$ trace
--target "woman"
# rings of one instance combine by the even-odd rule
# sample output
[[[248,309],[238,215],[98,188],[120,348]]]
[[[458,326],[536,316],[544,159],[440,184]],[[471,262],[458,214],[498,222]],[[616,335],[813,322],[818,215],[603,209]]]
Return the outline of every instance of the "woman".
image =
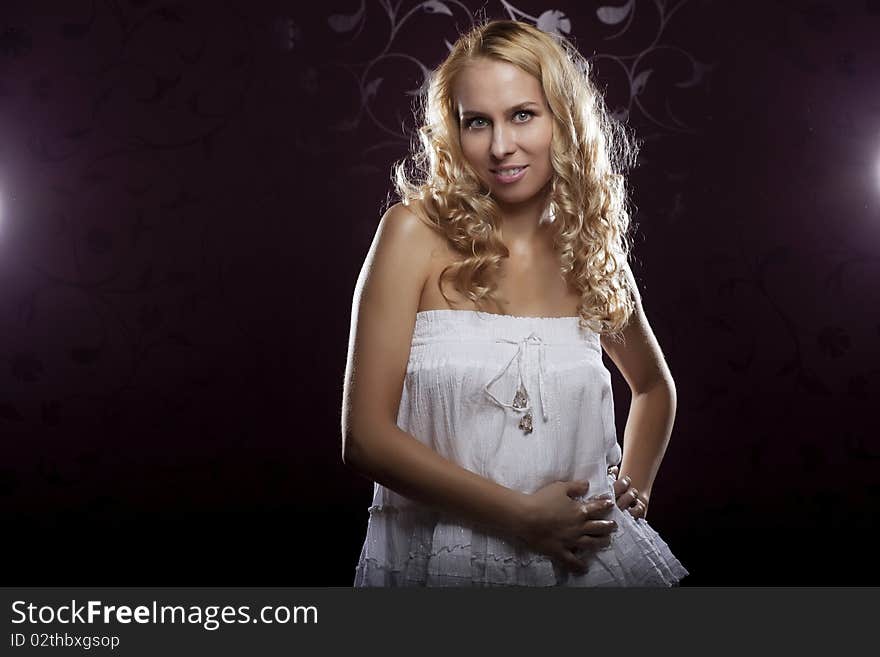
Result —
[[[383,215],[355,289],[342,414],[343,460],[376,482],[367,535],[356,571],[355,586],[596,585],[675,585],[687,572],[644,518],[674,419],[675,384],[643,312],[636,285],[627,266],[627,214],[622,176],[613,168],[627,156],[625,136],[610,118],[589,78],[587,63],[568,42],[516,21],[492,21],[461,37],[429,82],[417,164],[423,169],[423,181],[411,182],[401,162],[396,169],[396,188],[402,200]],[[618,481],[614,477],[621,454],[615,431],[610,375],[601,361],[602,347],[619,368],[634,392]]]

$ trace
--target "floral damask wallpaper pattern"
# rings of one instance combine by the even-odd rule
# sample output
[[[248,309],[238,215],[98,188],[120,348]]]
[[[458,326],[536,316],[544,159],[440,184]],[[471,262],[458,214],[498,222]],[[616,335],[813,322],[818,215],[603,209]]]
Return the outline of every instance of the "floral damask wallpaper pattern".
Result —
[[[682,46],[664,42],[664,31],[677,12],[689,2],[682,0],[670,7],[664,0],[656,0],[638,11],[639,15],[645,14],[642,27],[650,24],[652,33],[633,38],[636,48],[627,54],[618,54],[613,51],[588,53],[590,62],[600,74],[599,79],[608,81],[615,76],[622,76],[625,82],[624,93],[618,98],[612,99],[615,117],[626,122],[634,105],[647,123],[673,133],[696,130],[674,115],[670,107],[673,86],[682,89],[700,86],[713,65],[699,61]],[[349,35],[349,45],[357,40],[368,20],[382,21],[378,29],[388,35],[379,52],[363,62],[338,62],[352,73],[352,83],[356,85],[360,100],[357,113],[334,126],[341,131],[351,131],[358,128],[363,117],[384,134],[396,138],[373,146],[406,147],[411,137],[413,126],[402,121],[399,113],[395,114],[396,122],[390,123],[382,119],[371,107],[376,101],[385,78],[373,73],[381,63],[391,64],[396,77],[405,74],[408,68],[415,68],[419,85],[403,92],[411,96],[417,95],[430,70],[444,53],[435,42],[428,56],[393,49],[396,40],[407,28],[407,22],[419,13],[435,15],[434,23],[446,23],[439,29],[448,30],[453,26],[474,24],[478,15],[462,3],[431,0],[417,3],[404,12],[400,2],[380,1],[373,9],[380,7],[384,15],[372,16],[363,0],[353,14],[332,14],[328,19],[329,28],[341,35]],[[587,32],[578,36],[589,42],[598,37],[603,44],[624,37],[633,25],[637,11],[636,3],[632,0],[621,6],[597,6]],[[655,116],[645,107],[640,98],[654,70],[645,63],[661,59],[657,66],[668,68],[679,57],[689,68],[681,80],[664,80],[660,85],[665,115]],[[499,3],[505,18],[527,22],[545,31],[573,37],[571,18],[558,9],[548,9],[534,16],[503,0]],[[452,47],[449,39],[443,38],[447,50]]]

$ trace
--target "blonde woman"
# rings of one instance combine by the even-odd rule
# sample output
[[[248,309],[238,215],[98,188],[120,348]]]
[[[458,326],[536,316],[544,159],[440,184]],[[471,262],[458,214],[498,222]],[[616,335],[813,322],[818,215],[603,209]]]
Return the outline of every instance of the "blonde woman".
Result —
[[[676,403],[674,382],[647,321],[627,261],[628,218],[622,169],[634,153],[623,131],[610,117],[589,76],[588,64],[567,41],[516,21],[491,21],[462,36],[428,82],[415,162],[421,176],[414,181],[402,161],[395,169],[396,189],[402,201],[385,211],[359,277],[354,296],[342,411],[343,460],[375,482],[367,533],[356,571],[355,586],[672,586],[688,573],[645,519],[653,484],[671,433]],[[610,376],[602,361],[602,348],[621,371],[633,393],[622,451],[616,437]]]

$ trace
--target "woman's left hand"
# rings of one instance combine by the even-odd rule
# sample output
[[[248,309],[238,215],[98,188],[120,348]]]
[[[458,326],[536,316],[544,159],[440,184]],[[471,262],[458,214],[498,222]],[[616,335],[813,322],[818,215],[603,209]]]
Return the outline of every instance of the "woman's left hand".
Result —
[[[621,480],[617,478],[619,474],[619,467],[613,466],[608,469],[608,473],[616,477],[613,486],[618,507],[622,510],[627,511],[635,518],[645,518],[647,511],[647,507],[643,499],[638,496],[638,490],[632,487],[628,475]]]

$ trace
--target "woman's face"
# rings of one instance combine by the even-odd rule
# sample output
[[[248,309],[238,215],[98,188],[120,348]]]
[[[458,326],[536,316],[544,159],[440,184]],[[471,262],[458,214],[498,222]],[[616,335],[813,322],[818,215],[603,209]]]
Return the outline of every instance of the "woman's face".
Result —
[[[550,157],[553,120],[539,80],[512,64],[481,57],[465,67],[456,77],[453,88],[460,124],[460,141],[464,156],[491,190],[492,195],[500,205],[515,204],[532,199],[544,191],[553,174]],[[510,167],[525,167],[520,171],[510,171]]]

